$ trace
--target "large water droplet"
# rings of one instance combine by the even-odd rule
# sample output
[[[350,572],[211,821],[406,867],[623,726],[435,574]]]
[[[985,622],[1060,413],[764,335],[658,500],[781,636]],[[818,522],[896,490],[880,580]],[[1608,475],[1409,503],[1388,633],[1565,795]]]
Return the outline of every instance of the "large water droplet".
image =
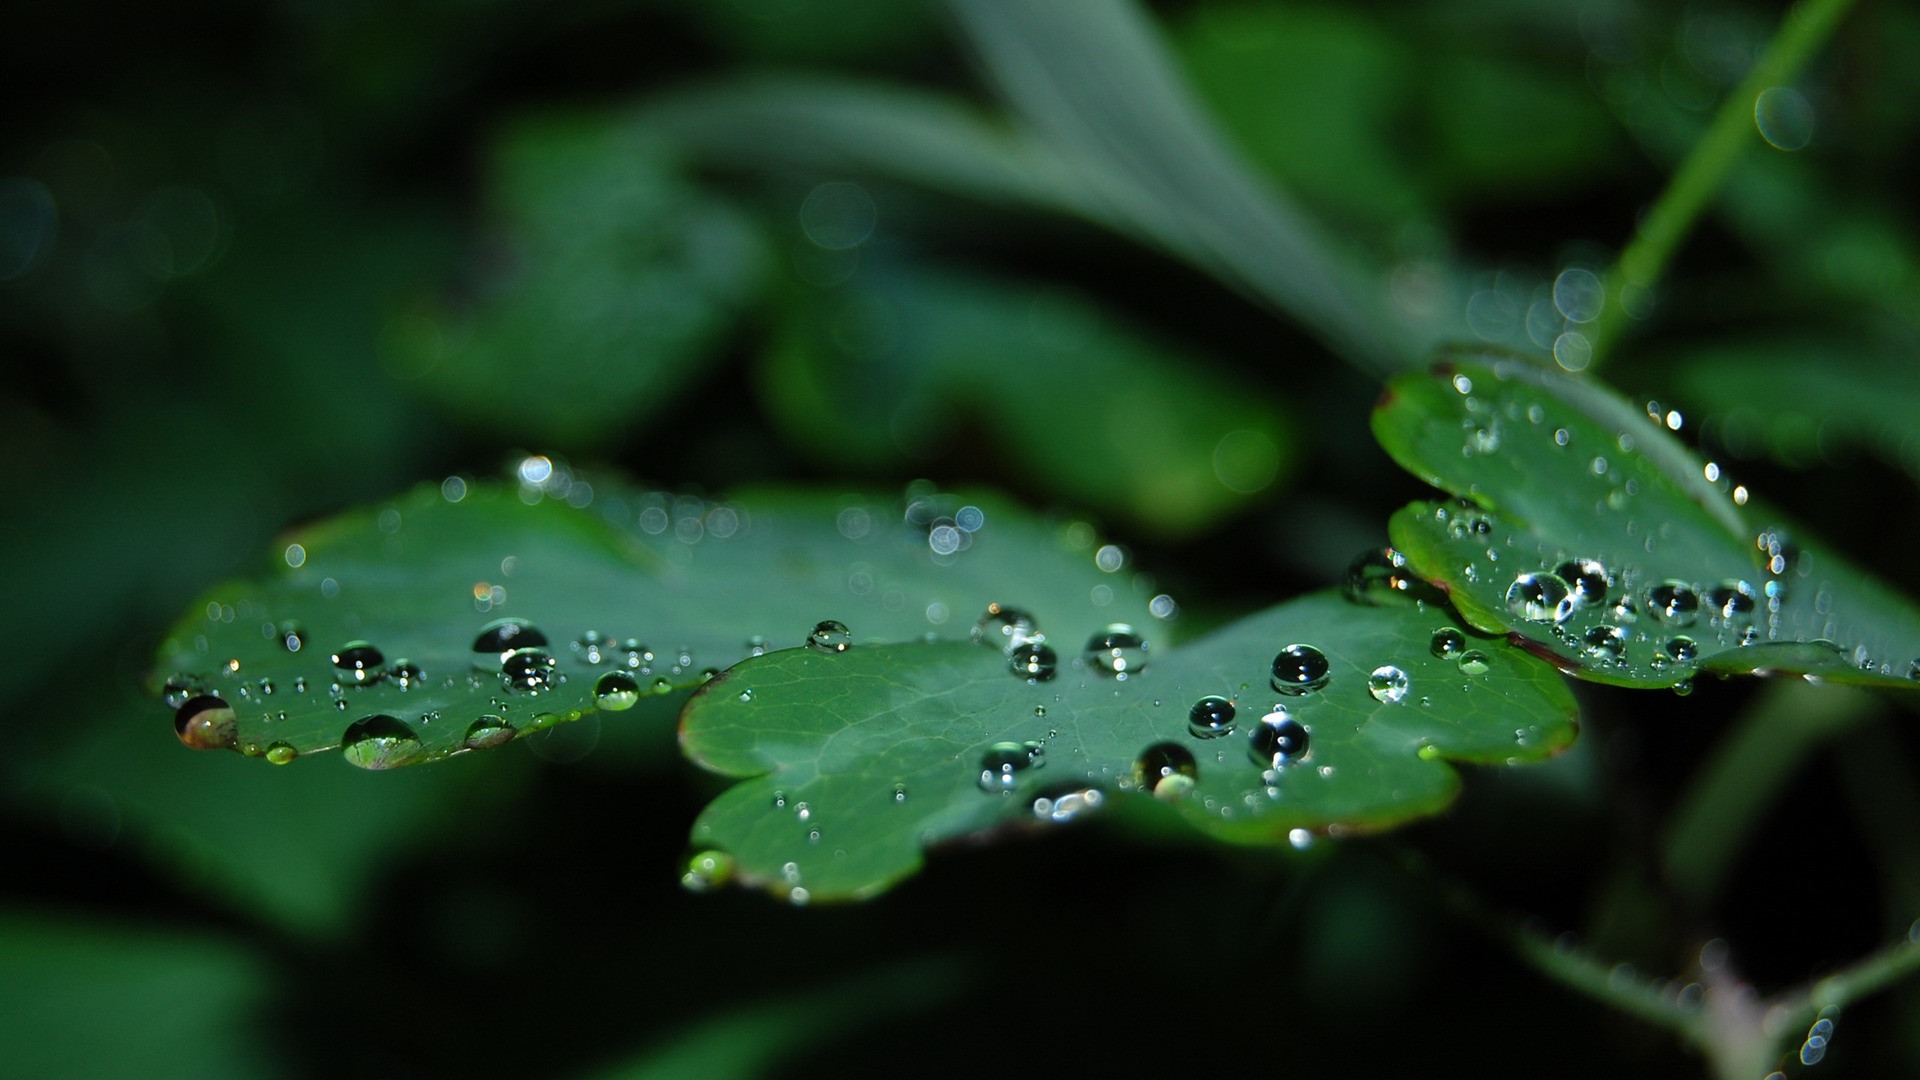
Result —
[[[383,714],[375,714],[359,719],[349,726],[342,739],[342,753],[349,763],[364,769],[379,770],[406,765],[420,756],[423,749],[422,741],[408,725],[394,717]]]
[[[271,744],[267,749],[264,756],[269,763],[276,765],[288,765],[298,757],[298,750],[290,744],[283,741],[278,741]]]
[[[1111,624],[1091,638],[1086,647],[1084,658],[1089,667],[1096,672],[1123,680],[1130,676],[1139,674],[1146,667],[1149,645],[1130,626],[1123,624]]]
[[[549,643],[544,634],[524,619],[507,617],[495,620],[484,625],[472,645],[472,652],[485,655],[489,660],[501,658],[507,653],[516,649],[544,647]]]
[[[1372,697],[1383,703],[1397,703],[1404,699],[1408,691],[1409,681],[1407,674],[1398,667],[1387,665],[1376,668],[1368,677],[1368,690]]]
[[[1051,681],[1055,676],[1058,664],[1057,655],[1051,647],[1043,643],[1030,641],[1011,650],[1009,654],[1009,665],[1014,674],[1034,682]]]
[[[1309,739],[1307,729],[1292,717],[1286,709],[1277,707],[1252,728],[1249,734],[1249,751],[1254,761],[1263,767],[1277,768],[1297,762],[1307,753]]]
[[[383,676],[381,668],[385,661],[383,654],[375,647],[366,641],[350,641],[331,656],[332,664],[340,670],[345,681],[354,686],[376,681]]]
[[[1218,696],[1208,696],[1202,698],[1193,705],[1189,714],[1189,731],[1195,738],[1210,739],[1231,733],[1236,712],[1235,707],[1229,700]]]
[[[1004,651],[1009,651],[1037,637],[1037,623],[1031,615],[1023,610],[996,603],[991,603],[976,622],[971,632],[973,642],[989,645]]]
[[[816,624],[807,639],[807,647],[816,652],[831,655],[844,653],[851,647],[852,641],[851,634],[846,624],[833,620],[825,620]]]
[[[510,689],[537,692],[546,688],[551,682],[557,662],[555,657],[542,648],[529,647],[511,650],[501,659],[501,673],[506,684]]]
[[[984,752],[980,762],[979,786],[986,792],[1008,792],[1015,786],[1017,773],[1044,763],[1044,751],[1037,743],[999,742],[992,745]]]
[[[1485,654],[1477,650],[1470,650],[1461,654],[1458,661],[1459,668],[1462,673],[1472,676],[1485,675],[1491,668],[1491,662]]]
[[[1593,559],[1576,559],[1563,562],[1553,571],[1570,589],[1570,596],[1576,606],[1597,606],[1604,603],[1608,590],[1610,575],[1604,564]]]
[[[1564,621],[1571,615],[1574,607],[1570,589],[1564,580],[1554,573],[1520,573],[1509,587],[1506,594],[1506,604],[1510,612],[1524,620],[1539,623]]]
[[[1586,653],[1590,658],[1603,662],[1616,663],[1623,661],[1626,655],[1627,633],[1622,627],[1600,624],[1589,628],[1584,635],[1583,642]]]
[[[1036,794],[1029,806],[1035,818],[1046,823],[1064,824],[1096,812],[1105,804],[1105,794],[1099,788],[1082,783],[1067,782],[1043,789]]]
[[[176,710],[175,721],[176,733],[184,745],[198,750],[231,749],[237,744],[237,720],[234,712],[225,700],[213,695],[200,695],[185,702]]]
[[[1729,579],[1708,590],[1705,595],[1706,608],[1714,615],[1729,622],[1745,619],[1750,616],[1755,606],[1755,594],[1752,586],[1748,582]]]
[[[1430,641],[1430,651],[1434,657],[1456,661],[1466,649],[1466,638],[1459,630],[1449,627],[1434,629]]]
[[[1671,660],[1684,663],[1694,661],[1698,653],[1697,643],[1692,639],[1683,635],[1677,635],[1664,644],[1663,651]]]
[[[1175,798],[1192,789],[1198,780],[1197,765],[1193,754],[1178,743],[1162,742],[1147,747],[1135,762],[1133,772],[1135,783],[1140,790],[1162,798]]]
[[[1647,592],[1647,611],[1654,619],[1679,627],[1690,626],[1696,621],[1700,600],[1694,589],[1684,581],[1668,580],[1650,588]]]
[[[483,715],[470,725],[465,736],[464,745],[471,749],[489,749],[505,744],[515,737],[516,731],[498,715]]]
[[[1292,695],[1306,694],[1322,690],[1330,681],[1330,665],[1324,654],[1318,649],[1310,645],[1296,643],[1285,646],[1276,655],[1271,665],[1271,684],[1277,692]]]
[[[637,703],[640,697],[638,685],[631,676],[621,670],[607,671],[596,681],[595,696],[597,708],[607,711],[620,711],[628,709]]]

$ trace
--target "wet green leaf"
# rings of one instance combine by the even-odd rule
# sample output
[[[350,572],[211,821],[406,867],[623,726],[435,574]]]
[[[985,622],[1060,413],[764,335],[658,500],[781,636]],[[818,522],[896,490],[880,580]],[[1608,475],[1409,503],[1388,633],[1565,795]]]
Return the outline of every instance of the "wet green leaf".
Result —
[[[1376,436],[1397,462],[1462,500],[1454,503],[1416,503],[1393,516],[1391,536],[1416,573],[1442,588],[1475,627],[1512,632],[1583,678],[1626,686],[1682,686],[1700,669],[1723,673],[1795,672],[1844,681],[1914,687],[1908,668],[1920,654],[1920,614],[1910,601],[1851,565],[1729,482],[1715,465],[1701,461],[1670,432],[1665,411],[1637,407],[1597,384],[1515,361],[1443,363],[1430,372],[1396,379],[1373,417]]]
[[[923,448],[970,432],[974,457],[1052,494],[1126,520],[1135,532],[1178,537],[1214,523],[1275,483],[1290,462],[1293,447],[1278,404],[1250,385],[1210,374],[1208,357],[1155,338],[1087,299],[1056,289],[994,281],[974,275],[885,264],[868,269],[825,296],[810,289],[790,305],[779,340],[768,353],[763,394],[767,407],[812,451],[843,464],[888,460],[904,445]]]
[[[216,587],[181,621],[161,650],[157,671],[188,745],[227,746],[280,763],[345,744],[350,762],[377,769],[434,760],[686,689],[753,652],[804,643],[816,623],[837,619],[858,643],[967,635],[975,618],[993,602],[1010,601],[1048,621],[1154,623],[1148,579],[1136,577],[1120,547],[1097,545],[1090,526],[1040,520],[997,498],[910,488],[906,503],[769,489],[725,500],[600,488],[537,456],[525,461],[517,488],[456,478],[292,534],[265,577]]]
[[[742,781],[709,804],[692,829],[694,846],[725,853],[695,859],[694,885],[735,877],[803,900],[867,896],[914,872],[925,848],[987,830],[1050,825],[1110,808],[1176,816],[1210,837],[1241,843],[1306,843],[1307,833],[1382,828],[1444,808],[1459,786],[1448,760],[1492,764],[1538,759],[1568,745],[1574,735],[1572,699],[1554,669],[1506,643],[1465,632],[1445,609],[1389,593],[1375,606],[1321,593],[1270,609],[1176,650],[1150,638],[1119,680],[1078,647],[1101,627],[1080,622],[1045,624],[1060,661],[1054,678],[1035,682],[1015,672],[1001,649],[964,642],[861,647],[832,656],[800,648],[746,661],[697,692],[682,715],[682,744],[690,758]],[[1280,651],[1300,643],[1319,651],[1327,680],[1318,690],[1285,695],[1270,685]],[[1303,729],[1304,749],[1276,767],[1271,738],[1290,734],[1267,717],[1281,707]],[[1194,734],[1194,707],[1209,696],[1212,722]]]

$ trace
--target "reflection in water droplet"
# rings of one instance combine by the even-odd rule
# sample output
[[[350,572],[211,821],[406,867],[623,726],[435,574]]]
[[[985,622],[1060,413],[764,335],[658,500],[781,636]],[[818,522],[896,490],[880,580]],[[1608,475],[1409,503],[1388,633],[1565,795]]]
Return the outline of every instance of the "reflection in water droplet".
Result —
[[[1016,785],[1016,773],[1041,763],[1031,749],[1037,744],[1012,742],[1001,742],[991,745],[984,753],[980,762],[979,787],[990,793],[1010,791]]]
[[[385,714],[375,714],[361,718],[349,726],[342,739],[342,753],[349,763],[364,769],[379,770],[406,765],[419,757],[423,749],[422,742],[409,726],[396,718]]]
[[[631,676],[622,671],[615,670],[604,673],[597,681],[595,687],[595,696],[597,707],[607,711],[620,711],[628,709],[637,703],[640,697],[638,685]]]
[[[846,625],[835,620],[825,620],[816,624],[806,640],[807,647],[816,652],[829,655],[844,653],[851,647],[851,633]]]
[[[1526,621],[1539,623],[1564,621],[1572,614],[1574,607],[1571,591],[1565,581],[1555,574],[1543,573],[1523,573],[1517,576],[1506,592],[1506,605],[1511,613]]]
[[[184,702],[176,711],[175,720],[176,734],[184,745],[197,750],[230,749],[237,745],[237,722],[234,712],[227,702],[217,696],[201,695]]]
[[[1564,562],[1555,569],[1554,574],[1569,586],[1571,599],[1578,606],[1596,606],[1604,603],[1608,588],[1610,576],[1606,566],[1597,560],[1577,559]]]
[[[1627,633],[1622,627],[1600,624],[1589,628],[1583,638],[1586,653],[1591,658],[1599,661],[1616,663],[1625,660]]]
[[[382,677],[381,667],[385,659],[381,651],[365,641],[351,641],[331,656],[332,664],[342,672],[343,676],[350,684],[358,685],[376,681]]]
[[[1083,656],[1087,664],[1095,672],[1123,680],[1144,670],[1146,666],[1149,646],[1130,626],[1123,624],[1112,624],[1090,638]]]
[[[1300,695],[1318,691],[1326,687],[1330,681],[1330,665],[1324,654],[1318,649],[1310,645],[1295,643],[1283,647],[1276,655],[1271,665],[1271,685],[1278,692],[1291,695]]]
[[[1730,579],[1708,590],[1705,595],[1706,608],[1715,616],[1731,622],[1749,617],[1755,608],[1755,594],[1752,586],[1744,581]]]
[[[1148,746],[1134,763],[1133,776],[1136,785],[1141,790],[1162,798],[1175,798],[1191,790],[1198,781],[1197,764],[1192,753],[1178,743],[1162,742]]]
[[[515,736],[515,730],[498,715],[483,715],[472,723],[467,730],[464,741],[466,747],[477,750],[494,748],[512,740]]]
[[[1370,548],[1356,556],[1349,564],[1343,589],[1347,599],[1355,603],[1380,604],[1393,593],[1405,593],[1412,587],[1413,579],[1408,571],[1406,557],[1392,548]]]
[[[1249,751],[1254,761],[1263,767],[1277,768],[1299,762],[1308,751],[1308,730],[1292,717],[1284,707],[1277,707],[1249,732]]]
[[[721,851],[713,850],[698,853],[689,860],[688,867],[681,879],[682,886],[693,892],[703,892],[727,883],[734,876],[735,862],[733,857]]]
[[[1057,655],[1051,647],[1043,643],[1030,641],[1011,650],[1009,654],[1009,665],[1013,673],[1032,682],[1051,681],[1057,672]]]
[[[1407,674],[1398,667],[1388,665],[1376,668],[1368,677],[1368,688],[1372,698],[1384,703],[1397,703],[1404,699],[1408,691],[1409,681]]]
[[[1676,636],[1664,643],[1663,650],[1665,655],[1674,661],[1683,662],[1692,662],[1696,658],[1698,651],[1696,642],[1691,638],[1684,636]]]
[[[1470,650],[1460,655],[1458,663],[1462,673],[1472,676],[1485,675],[1492,667],[1488,657],[1483,653],[1477,650]]]
[[[264,756],[269,763],[276,765],[285,765],[290,763],[298,757],[298,750],[290,744],[285,742],[275,742],[268,747]]]
[[[1647,611],[1656,620],[1678,627],[1690,626],[1695,622],[1700,604],[1699,596],[1690,585],[1682,581],[1670,579],[1649,589],[1647,593]]]
[[[1056,824],[1065,824],[1098,811],[1104,805],[1105,795],[1098,787],[1071,782],[1047,788],[1036,794],[1029,807],[1037,820]]]
[[[1189,714],[1189,731],[1194,737],[1204,739],[1216,738],[1231,732],[1236,712],[1235,707],[1229,700],[1215,695],[1202,698],[1193,705]]]
[[[990,604],[974,625],[971,634],[972,641],[1009,651],[1034,638],[1037,632],[1037,625],[1033,617],[1023,610],[996,603]]]
[[[515,649],[507,653],[501,660],[501,671],[505,684],[512,690],[537,692],[544,689],[550,684],[557,662],[555,657],[543,649],[530,647]]]
[[[394,680],[401,690],[406,691],[421,685],[425,676],[420,666],[406,659],[401,659],[396,661],[388,671],[387,676]]]
[[[1436,658],[1455,660],[1466,650],[1466,639],[1460,631],[1450,627],[1442,627],[1434,630],[1430,640],[1430,651]]]
[[[472,646],[472,651],[490,658],[500,658],[506,653],[515,649],[542,647],[548,645],[548,640],[544,634],[525,620],[516,618],[501,618],[488,623],[481,629]]]

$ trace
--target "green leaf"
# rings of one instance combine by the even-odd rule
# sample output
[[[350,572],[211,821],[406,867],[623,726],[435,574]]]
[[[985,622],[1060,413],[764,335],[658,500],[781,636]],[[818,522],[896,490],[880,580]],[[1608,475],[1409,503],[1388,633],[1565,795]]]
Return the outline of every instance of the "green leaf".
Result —
[[[1685,686],[1698,669],[1722,673],[1802,673],[1843,681],[1914,687],[1908,667],[1920,653],[1920,612],[1907,600],[1760,505],[1685,447],[1661,422],[1598,384],[1515,361],[1449,363],[1393,381],[1374,416],[1374,433],[1397,462],[1463,501],[1413,504],[1393,516],[1391,537],[1416,573],[1446,591],[1465,617],[1483,630],[1512,632],[1580,677],[1625,686]]]
[[[1174,814],[1205,835],[1241,843],[1305,842],[1304,830],[1328,832],[1382,828],[1442,809],[1456,793],[1459,778],[1443,759],[1492,764],[1538,759],[1567,746],[1574,736],[1572,698],[1554,670],[1501,640],[1474,638],[1442,608],[1390,593],[1379,606],[1356,605],[1335,594],[1316,594],[1260,613],[1175,651],[1150,638],[1121,680],[1103,672],[1092,650],[1076,661],[1073,643],[1103,628],[1086,622],[1047,625],[1063,657],[1054,679],[1035,682],[1015,673],[1001,649],[957,642],[857,648],[835,655],[792,649],[744,662],[696,693],[682,715],[682,745],[690,758],[724,775],[746,778],[710,803],[693,827],[693,843],[723,853],[698,856],[689,880],[696,884],[733,875],[799,900],[869,896],[914,871],[925,848],[993,828],[1044,825],[1108,805],[1150,815]],[[1329,681],[1317,691],[1287,695],[1269,686],[1280,649],[1308,644],[1324,655]],[[1261,719],[1282,706],[1309,734],[1305,755],[1278,766],[1256,762],[1252,733],[1274,730]],[[1231,730],[1203,740],[1190,732],[1190,710],[1209,695],[1232,704]],[[1165,765],[1187,755],[1197,774],[1191,781],[1136,762],[1161,743],[1170,746]],[[1370,676],[1391,665],[1405,678],[1401,694],[1371,690]],[[1435,654],[1436,630],[1461,635],[1445,656]],[[1034,746],[1043,764],[1025,765]]]
[[[1102,307],[1063,291],[888,263],[868,268],[826,296],[810,289],[788,306],[780,337],[767,354],[763,395],[767,408],[795,433],[794,441],[837,463],[889,460],[906,440],[933,444],[966,430],[974,440],[975,457],[1049,493],[1127,520],[1133,531],[1164,536],[1191,534],[1239,508],[1281,476],[1293,453],[1280,405],[1249,384],[1210,374],[1208,358],[1145,333]]]
[[[1117,546],[1096,546],[1090,526],[1039,520],[994,497],[946,495],[916,485],[905,508],[858,497],[771,490],[720,500],[593,487],[546,458],[524,461],[520,488],[457,479],[296,532],[267,576],[214,588],[175,628],[157,662],[184,741],[204,747],[227,746],[280,763],[351,741],[350,761],[374,769],[434,760],[685,689],[755,651],[803,642],[817,622],[838,619],[863,643],[967,634],[976,615],[1010,594],[1041,619],[1156,623],[1150,607],[1170,616],[1172,600],[1154,597]]]

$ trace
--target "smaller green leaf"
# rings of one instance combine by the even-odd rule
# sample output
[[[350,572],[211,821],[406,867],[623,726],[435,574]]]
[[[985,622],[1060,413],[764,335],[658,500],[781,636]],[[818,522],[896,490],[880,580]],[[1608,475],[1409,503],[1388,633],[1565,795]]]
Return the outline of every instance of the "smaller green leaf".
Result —
[[[1415,503],[1393,516],[1390,535],[1416,573],[1446,591],[1467,620],[1487,631],[1510,631],[1582,678],[1626,686],[1684,686],[1699,669],[1722,673],[1801,673],[1842,681],[1920,687],[1909,675],[1920,660],[1920,612],[1906,599],[1772,514],[1679,442],[1665,424],[1598,385],[1515,361],[1447,364],[1393,381],[1374,416],[1375,435],[1397,462],[1461,499],[1458,503]]]
[[[1047,827],[1123,801],[1131,809],[1174,814],[1205,835],[1242,844],[1305,843],[1310,833],[1383,828],[1442,809],[1457,792],[1458,777],[1444,759],[1491,764],[1540,759],[1568,745],[1574,736],[1572,697],[1554,670],[1501,640],[1479,638],[1440,608],[1395,595],[1379,606],[1358,606],[1335,594],[1315,594],[1255,615],[1175,652],[1150,641],[1128,654],[1127,678],[1115,678],[1105,643],[1076,657],[1069,643],[1098,626],[1054,627],[1062,656],[1052,678],[1033,680],[999,648],[962,642],[861,647],[830,655],[802,648],[747,660],[696,693],[682,714],[682,746],[693,761],[742,780],[703,810],[691,834],[696,847],[720,851],[697,859],[690,881],[700,884],[732,877],[805,900],[869,896],[914,871],[927,847],[1000,827]],[[1273,682],[1294,655],[1305,656],[1300,680]]]

